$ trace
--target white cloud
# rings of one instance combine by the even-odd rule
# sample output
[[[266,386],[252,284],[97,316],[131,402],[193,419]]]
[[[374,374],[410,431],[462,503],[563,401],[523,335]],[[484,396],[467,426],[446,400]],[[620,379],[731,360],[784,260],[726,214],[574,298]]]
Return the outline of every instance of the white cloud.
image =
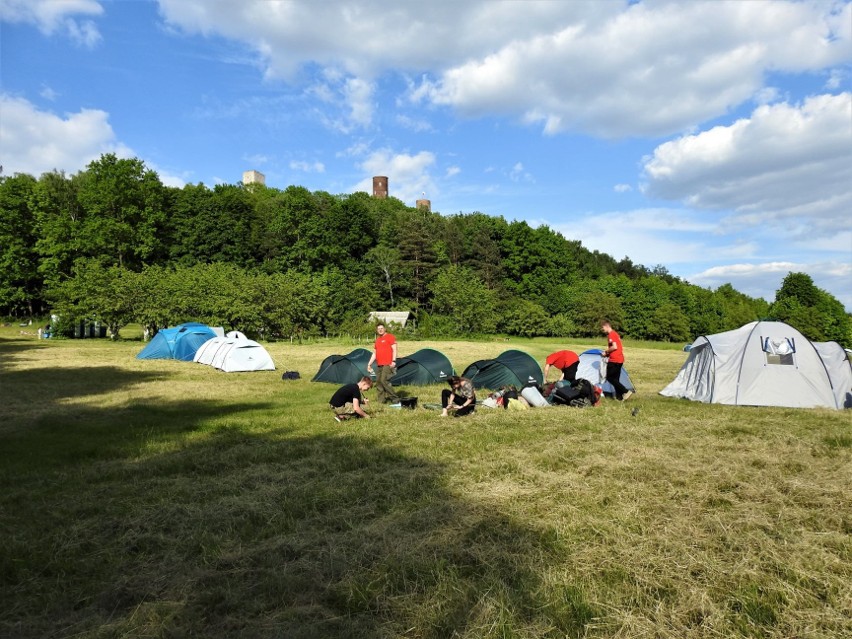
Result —
[[[359,168],[370,176],[353,186],[352,191],[359,191],[372,192],[372,176],[382,175],[389,177],[389,195],[397,198],[413,206],[415,202],[423,192],[434,193],[438,190],[430,172],[436,161],[435,155],[427,151],[422,151],[414,155],[406,153],[395,153],[390,149],[381,149],[371,153],[359,163]]]
[[[527,122],[542,122],[546,134],[576,129],[609,137],[632,135],[661,135],[684,130],[727,111],[760,91],[765,73],[780,70],[795,72],[824,68],[852,58],[852,11],[848,4],[836,15],[829,6],[812,3],[790,3],[646,2],[632,5],[602,23],[559,23],[529,39],[514,39],[493,52],[448,69],[436,80],[425,80],[417,95],[475,116],[491,113],[522,114]]]
[[[616,184],[613,188],[615,192],[621,193],[630,192],[634,189],[630,184],[619,183],[621,184]]]
[[[663,199],[679,200],[691,207],[734,212],[729,221],[733,224],[752,226],[767,225],[775,232],[794,237],[800,228],[810,236],[831,235],[849,227],[849,214],[852,204],[852,94],[812,96],[801,105],[778,104],[758,107],[749,118],[694,135],[685,136],[657,147],[644,166],[646,194]]]
[[[533,182],[534,180],[531,174],[525,170],[523,165],[521,162],[517,162],[508,173],[509,179],[514,182],[518,182],[522,181],[529,182]]]
[[[109,114],[101,110],[83,109],[77,113],[67,114],[63,117],[39,109],[25,99],[0,94],[0,111],[4,115],[0,120],[0,162],[5,174],[24,173],[38,177],[43,173],[55,170],[73,174],[85,169],[87,165],[105,153],[113,153],[122,158],[137,157],[133,150],[117,140],[109,121]],[[181,187],[186,183],[185,178],[160,169],[151,163],[145,162],[148,168],[157,172],[163,185]]]
[[[39,94],[43,99],[53,102],[60,96],[55,90],[48,86],[43,84]]]
[[[660,263],[671,264],[682,264],[694,262],[697,255],[704,255],[708,249],[708,238],[716,233],[719,224],[702,220],[700,216],[691,212],[671,209],[643,209],[632,211],[582,215],[570,223],[548,224],[554,229],[563,234],[566,238],[580,240],[587,248],[608,254],[618,259],[627,255],[634,263],[652,266]],[[720,251],[733,252],[751,251],[754,247],[745,247],[735,242],[731,247],[713,249],[717,256]]]
[[[325,167],[323,163],[318,161],[312,163],[304,161],[292,161],[288,164],[291,169],[307,173],[325,173]]]
[[[423,132],[429,132],[434,130],[432,124],[426,120],[414,118],[404,115],[397,115],[396,120],[397,124],[402,127],[418,133]]]
[[[609,137],[633,135],[664,135],[687,130],[757,96],[766,101],[763,79],[770,72],[824,71],[852,60],[852,5],[827,2],[677,2],[666,0],[628,4],[621,2],[500,2],[473,0],[462,3],[402,3],[385,0],[352,0],[343,2],[159,0],[162,15],[170,25],[189,34],[218,35],[247,44],[263,59],[268,77],[298,82],[299,71],[312,68],[331,69],[344,78],[370,83],[388,70],[421,74],[422,80],[410,90],[410,98],[450,107],[470,116],[501,114],[542,125],[548,134],[573,129]],[[370,121],[369,97],[364,86],[350,86],[350,126]]]
[[[109,114],[101,110],[83,109],[77,113],[67,114],[63,117],[38,109],[25,99],[0,95],[0,110],[3,114],[0,124],[0,146],[5,174],[18,172],[36,175],[55,169],[75,173],[104,153],[112,152],[123,157],[132,157],[132,151],[118,141],[109,122]]]
[[[329,128],[345,133],[350,133],[357,128],[367,128],[371,126],[376,106],[374,97],[375,85],[359,78],[351,77],[345,77],[333,70],[326,70],[321,81],[314,84],[308,89],[308,93],[314,96],[327,105],[320,115],[322,120]]]
[[[457,166],[452,166],[447,168],[445,175],[446,178],[450,178],[455,176],[461,173],[461,168]]]
[[[254,165],[259,166],[266,164],[269,160],[268,156],[261,154],[254,154],[252,155],[244,155],[242,159]]]
[[[1,0],[0,5],[0,22],[25,23],[35,25],[44,35],[53,35],[57,33],[64,33],[79,45],[92,48],[100,42],[101,36],[94,22],[90,20],[78,20],[71,15],[101,16],[104,10],[101,4],[95,0]]]
[[[726,283],[732,284],[734,288],[754,297],[760,297],[772,302],[784,278],[790,272],[804,272],[812,277],[816,286],[827,291],[837,298],[848,310],[852,309],[852,264],[839,262],[823,262],[805,263],[780,261],[754,264],[742,263],[714,267],[686,277],[691,283],[706,287],[715,288]]]

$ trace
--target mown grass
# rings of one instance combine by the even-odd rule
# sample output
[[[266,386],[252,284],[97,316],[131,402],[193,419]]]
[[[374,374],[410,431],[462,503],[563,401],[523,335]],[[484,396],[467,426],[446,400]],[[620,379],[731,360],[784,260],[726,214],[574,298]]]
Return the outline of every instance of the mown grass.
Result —
[[[685,357],[679,349],[628,343],[628,367],[640,393],[627,404],[607,403],[596,409],[548,409],[518,413],[482,410],[467,419],[441,419],[433,411],[382,411],[378,419],[337,425],[325,407],[334,387],[309,381],[324,356],[352,349],[341,342],[269,345],[279,372],[227,375],[197,364],[135,360],[140,342],[43,341],[5,328],[0,338],[0,637],[840,637],[852,635],[852,455],[849,412],[708,406],[662,398],[655,393],[672,378]],[[585,345],[547,340],[488,341],[403,344],[402,354],[427,345],[442,349],[458,368],[513,346],[542,358],[557,345],[582,349]],[[437,401],[439,387],[404,389],[426,401]],[[301,381],[281,381],[281,370],[300,370]]]

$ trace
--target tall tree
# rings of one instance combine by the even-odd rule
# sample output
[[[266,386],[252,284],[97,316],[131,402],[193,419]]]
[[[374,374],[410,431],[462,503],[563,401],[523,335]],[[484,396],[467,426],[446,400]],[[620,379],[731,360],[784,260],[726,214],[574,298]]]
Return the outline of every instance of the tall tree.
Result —
[[[0,315],[14,315],[25,314],[31,317],[42,312],[42,279],[37,272],[36,233],[35,220],[31,206],[37,182],[31,175],[17,174],[13,176],[0,178]]]

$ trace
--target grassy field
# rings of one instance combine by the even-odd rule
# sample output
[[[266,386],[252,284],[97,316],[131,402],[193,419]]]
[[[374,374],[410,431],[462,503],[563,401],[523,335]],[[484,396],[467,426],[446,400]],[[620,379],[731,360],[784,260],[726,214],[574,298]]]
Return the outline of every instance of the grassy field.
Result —
[[[852,637],[852,426],[849,412],[709,406],[659,397],[656,392],[671,380],[686,356],[676,347],[626,342],[627,366],[640,393],[624,405],[611,401],[595,409],[552,408],[510,413],[483,409],[467,419],[440,419],[437,412],[385,410],[374,420],[336,424],[326,406],[334,386],[309,382],[325,355],[352,350],[352,343],[270,344],[278,372],[229,375],[192,363],[135,360],[139,341],[45,340],[7,326],[0,335],[0,637],[661,637]],[[445,352],[459,370],[475,360],[518,347],[540,360],[557,346],[582,350],[589,345],[550,339],[402,344],[401,355],[429,345]],[[407,389],[424,403],[438,401],[440,387]],[[283,370],[298,370],[302,381],[281,381]]]

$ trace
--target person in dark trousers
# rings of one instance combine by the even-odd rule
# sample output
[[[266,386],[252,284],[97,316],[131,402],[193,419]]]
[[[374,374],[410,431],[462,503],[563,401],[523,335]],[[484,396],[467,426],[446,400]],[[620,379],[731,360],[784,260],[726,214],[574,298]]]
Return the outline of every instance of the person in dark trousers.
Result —
[[[363,396],[363,392],[372,388],[372,380],[365,376],[356,383],[347,384],[341,387],[334,393],[329,402],[330,407],[334,413],[334,417],[337,422],[341,422],[351,418],[371,418],[363,408],[367,401]]]
[[[378,370],[376,374],[377,399],[381,403],[397,403],[400,399],[396,394],[390,381],[396,370],[397,347],[395,336],[387,332],[384,324],[377,324],[376,329],[376,338],[374,346],[374,351],[367,365],[367,371],[373,374],[373,362],[377,365]]]
[[[617,400],[621,401],[629,399],[633,393],[621,384],[620,380],[621,372],[624,362],[624,355],[623,348],[620,336],[612,327],[609,321],[602,321],[601,326],[602,332],[607,335],[608,343],[606,349],[602,351],[601,357],[608,358],[606,377],[606,381],[610,383],[615,390],[615,396]]]
[[[459,417],[467,415],[475,411],[476,401],[475,391],[472,382],[467,378],[456,376],[451,376],[446,379],[451,388],[442,390],[442,417],[448,416],[449,411],[453,411],[455,417]]]
[[[579,363],[579,357],[575,352],[568,350],[563,350],[552,353],[545,359],[544,376],[544,380],[546,383],[549,370],[552,367],[561,370],[562,374],[558,380],[566,380],[573,383],[576,379],[576,375]]]

